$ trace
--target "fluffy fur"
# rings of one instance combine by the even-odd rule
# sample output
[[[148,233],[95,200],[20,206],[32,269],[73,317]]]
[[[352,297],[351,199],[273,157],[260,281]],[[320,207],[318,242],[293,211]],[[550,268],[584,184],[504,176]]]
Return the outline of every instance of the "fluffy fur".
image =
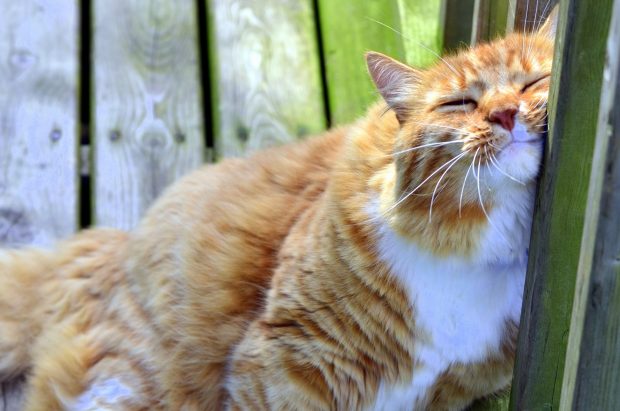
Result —
[[[384,99],[355,124],[294,145],[268,150],[247,159],[232,159],[194,172],[168,189],[132,234],[100,229],[87,231],[58,245],[53,251],[27,250],[0,253],[0,379],[28,373],[27,410],[73,409],[262,410],[462,409],[475,399],[505,388],[510,381],[523,284],[535,181],[540,162],[553,43],[553,25],[551,20],[534,35],[515,34],[456,54],[421,72],[374,52],[367,55],[370,73]]]

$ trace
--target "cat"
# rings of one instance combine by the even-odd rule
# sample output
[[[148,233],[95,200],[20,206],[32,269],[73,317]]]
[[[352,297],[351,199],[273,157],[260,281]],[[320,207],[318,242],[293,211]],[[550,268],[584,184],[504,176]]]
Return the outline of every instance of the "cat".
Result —
[[[33,249],[4,251],[0,255],[0,381],[27,372],[26,410],[402,410],[459,410],[480,398],[508,388],[511,378],[522,296],[536,180],[540,168],[557,14],[555,10],[539,30],[529,34],[515,34],[450,55],[426,70],[415,69],[374,51],[366,55],[368,70],[382,98],[358,122],[291,145],[266,150],[246,159],[229,159],[191,173],[167,190],[132,233],[95,227],[66,240],[51,251]]]

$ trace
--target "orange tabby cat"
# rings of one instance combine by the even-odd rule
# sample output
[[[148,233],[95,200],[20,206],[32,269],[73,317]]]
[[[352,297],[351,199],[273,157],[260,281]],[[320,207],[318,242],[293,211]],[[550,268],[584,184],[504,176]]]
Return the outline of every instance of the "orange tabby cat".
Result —
[[[25,250],[0,253],[0,380],[28,372],[27,410],[154,409],[179,410],[452,410],[464,408],[474,400],[506,388],[510,381],[521,302],[535,182],[540,163],[555,26],[553,17],[537,33],[512,35],[459,53],[422,72],[377,53],[367,53],[368,69],[384,100],[356,123],[303,142],[203,168],[178,182],[155,204],[133,234],[101,229],[86,231],[61,244],[53,251]]]

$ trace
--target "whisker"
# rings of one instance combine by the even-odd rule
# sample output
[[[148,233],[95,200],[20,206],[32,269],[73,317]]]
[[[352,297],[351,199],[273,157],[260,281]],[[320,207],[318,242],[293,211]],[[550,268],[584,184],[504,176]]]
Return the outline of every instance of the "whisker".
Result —
[[[525,186],[526,184],[527,183],[521,181],[502,170],[497,163],[497,159],[494,154],[493,154],[489,157],[490,161],[499,172],[512,180],[520,184]]]
[[[444,142],[429,143],[413,147],[395,152],[385,156],[393,156],[403,154],[411,151],[428,147],[439,147],[451,144],[459,143],[463,143],[465,141],[463,140],[456,140],[452,141]]]
[[[468,152],[463,152],[456,157],[457,161],[455,161],[443,172],[438,181],[433,191],[431,199],[431,203],[429,209],[429,223],[431,222],[432,216],[432,209],[437,190],[443,178],[447,173],[458,161],[458,159],[463,158],[467,153]]]
[[[457,131],[462,132],[468,134],[468,130],[452,127],[439,124],[425,123],[421,122],[411,121],[412,123],[424,126],[431,127],[437,127],[445,129]]]
[[[439,167],[425,179],[417,186],[404,196],[399,199],[394,205],[389,208],[386,212],[390,212],[404,201],[408,199],[412,195],[429,180],[436,174],[449,165],[453,162],[458,161],[465,152],[449,160],[441,166]]]
[[[480,187],[480,177],[479,179],[480,174],[481,160],[482,160],[480,157],[478,164],[478,168],[477,175],[475,175],[477,183],[477,188],[479,200],[482,209],[488,221],[491,222],[490,218],[484,206],[482,199]]]
[[[473,159],[472,162],[469,167],[466,173],[465,177],[463,181],[463,185],[461,191],[459,201],[459,218],[461,218],[461,213],[463,196],[466,183],[467,179],[469,174],[472,169],[473,163]]]

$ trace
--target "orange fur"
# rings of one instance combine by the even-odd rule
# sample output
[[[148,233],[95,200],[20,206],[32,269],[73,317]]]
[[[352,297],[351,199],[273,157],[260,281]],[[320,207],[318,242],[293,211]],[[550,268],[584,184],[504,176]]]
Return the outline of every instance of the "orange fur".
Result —
[[[425,71],[417,71],[376,54],[369,55],[370,71],[387,102],[378,104],[356,123],[294,145],[267,150],[247,159],[232,159],[194,172],[171,187],[150,210],[136,231],[127,234],[112,230],[89,230],[60,244],[54,251],[23,250],[0,253],[0,379],[28,372],[27,410],[53,410],[74,405],[84,395],[110,382],[131,389],[132,395],[108,406],[114,409],[220,410],[263,409],[363,409],[372,405],[382,384],[408,383],[421,365],[415,355],[418,343],[428,338],[416,324],[416,305],[375,248],[380,236],[367,207],[376,198],[385,221],[401,237],[436,256],[471,256],[478,250],[480,236],[496,203],[491,195],[479,200],[469,189],[461,207],[458,202],[464,178],[475,152],[481,166],[487,166],[503,141],[488,119],[492,112],[523,101],[527,109],[521,121],[538,132],[546,112],[536,101],[546,98],[549,83],[545,80],[520,93],[525,84],[550,71],[553,42],[544,30],[528,36],[517,34],[460,53]],[[516,325],[507,322],[501,351],[491,352],[483,362],[452,364],[411,407],[423,409],[460,409],[475,399],[503,388],[512,368]],[[476,99],[476,110],[458,111],[439,105],[465,94]],[[446,142],[461,138],[464,132],[466,142],[398,153],[421,144]],[[459,152],[466,158],[444,173],[431,174]],[[509,76],[508,87],[492,89],[502,76]],[[401,75],[397,89],[389,83]],[[408,194],[427,179],[419,192]]]

